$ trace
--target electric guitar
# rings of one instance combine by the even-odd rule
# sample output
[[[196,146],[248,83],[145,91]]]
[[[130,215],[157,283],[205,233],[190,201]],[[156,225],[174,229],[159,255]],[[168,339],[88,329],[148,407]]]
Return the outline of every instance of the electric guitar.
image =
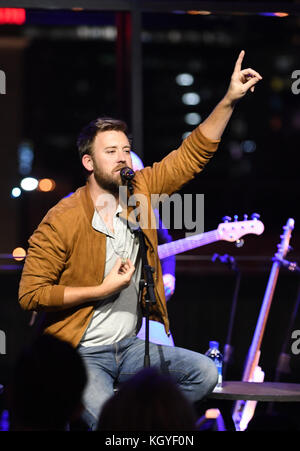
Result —
[[[158,246],[158,254],[160,259],[162,259],[174,255],[221,240],[239,243],[240,238],[247,234],[254,234],[259,235],[263,233],[264,229],[263,223],[258,219],[260,215],[256,214],[251,215],[252,220],[248,220],[246,214],[244,217],[245,221],[237,221],[237,216],[233,222],[230,222],[231,218],[227,217],[223,218],[224,222],[220,224],[217,229],[170,242]],[[155,321],[150,321],[151,325],[149,332],[150,340],[155,343],[174,346],[172,336],[167,337],[163,324]],[[142,339],[145,339],[145,318],[144,316],[142,326],[137,336]]]
[[[220,224],[217,229],[199,234],[191,236],[168,243],[163,244],[158,246],[158,254],[160,259],[188,251],[220,240],[239,243],[240,238],[247,234],[254,234],[259,235],[263,233],[264,229],[263,223],[259,219],[259,214],[253,214],[250,220],[246,219],[243,221],[237,221],[237,216],[233,222],[229,222],[231,218],[227,217],[223,218],[224,222]]]

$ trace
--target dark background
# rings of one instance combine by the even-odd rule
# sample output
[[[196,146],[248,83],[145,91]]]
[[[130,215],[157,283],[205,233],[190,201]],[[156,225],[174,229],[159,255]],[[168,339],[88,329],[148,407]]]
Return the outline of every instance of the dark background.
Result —
[[[205,231],[215,229],[225,216],[259,213],[266,229],[262,236],[246,236],[244,247],[238,248],[230,243],[216,243],[177,257],[177,291],[168,305],[175,344],[205,353],[210,339],[219,340],[223,348],[226,341],[236,274],[225,266],[211,261],[214,253],[227,253],[235,257],[242,274],[241,284],[232,338],[234,357],[228,371],[228,378],[240,379],[271,270],[272,260],[287,218],[295,218],[295,227],[291,241],[293,249],[287,256],[292,261],[299,261],[299,149],[300,119],[299,96],[292,93],[292,71],[299,69],[300,21],[299,16],[277,17],[272,16],[216,14],[202,15],[148,13],[143,15],[143,149],[134,149],[142,157],[145,164],[152,164],[180,145],[184,133],[194,128],[184,122],[185,114],[198,111],[203,121],[226,91],[235,61],[241,49],[246,51],[243,67],[252,67],[264,76],[253,94],[249,93],[238,105],[226,130],[217,154],[201,175],[184,187],[182,193],[205,193]],[[3,153],[9,148],[3,144],[5,138],[11,149],[3,156],[1,172],[7,176],[1,190],[2,204],[1,253],[6,254],[19,245],[26,248],[28,238],[50,207],[85,182],[76,149],[76,139],[81,127],[97,116],[105,115],[122,117],[130,123],[130,118],[120,111],[117,86],[118,70],[116,51],[116,18],[113,12],[28,11],[26,24],[21,26],[0,25],[0,68],[6,72],[8,87],[7,99],[12,95],[12,78],[17,72],[18,95],[12,115],[2,108],[3,121],[1,126]],[[6,332],[7,353],[0,356],[0,382],[5,384],[17,353],[34,331],[29,325],[30,314],[21,311],[16,300],[21,267],[14,269],[15,262],[3,258],[0,276],[1,284],[0,329]],[[289,323],[298,291],[299,275],[281,269],[262,346],[261,365],[269,381],[273,381],[277,359],[287,335]],[[34,158],[31,174],[37,178],[50,177],[56,181],[56,190],[50,193],[25,192],[17,199],[10,198],[11,188],[19,183],[22,177],[18,170],[18,146],[25,141],[30,142],[34,151]],[[198,106],[187,106],[182,103],[182,94],[195,91],[202,98]],[[291,355],[292,373],[284,376],[284,380],[299,381],[299,357]],[[194,76],[193,86],[178,86],[176,76],[186,71]],[[8,43],[17,38],[23,43],[16,59]],[[170,230],[174,239],[184,236],[184,230]],[[255,143],[253,152],[245,151],[245,141]],[[298,314],[292,328],[300,329]],[[291,340],[289,335],[286,353],[290,354]]]

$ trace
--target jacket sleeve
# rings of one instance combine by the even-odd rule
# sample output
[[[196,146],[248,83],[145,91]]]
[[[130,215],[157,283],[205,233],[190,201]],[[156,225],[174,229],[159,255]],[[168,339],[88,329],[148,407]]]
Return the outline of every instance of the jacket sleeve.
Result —
[[[66,249],[61,235],[51,221],[43,220],[29,240],[29,246],[19,286],[19,301],[22,308],[26,310],[33,310],[38,311],[43,310],[54,311],[63,308],[64,289],[64,285],[58,285],[61,274],[65,266],[66,258]]]
[[[195,175],[201,172],[217,150],[220,140],[211,140],[207,138],[202,134],[200,125],[184,140],[179,148],[171,152],[158,163],[154,163],[152,167],[147,167],[139,171],[144,178],[144,182],[148,187],[149,194],[165,194],[170,195],[180,189],[184,185],[195,177]],[[153,208],[157,207],[154,203]]]

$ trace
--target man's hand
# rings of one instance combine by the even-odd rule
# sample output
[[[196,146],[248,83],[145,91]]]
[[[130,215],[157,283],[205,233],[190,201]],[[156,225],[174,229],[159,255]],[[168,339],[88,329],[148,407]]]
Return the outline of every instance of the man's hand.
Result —
[[[130,284],[135,268],[131,261],[128,259],[122,263],[122,259],[118,258],[115,264],[109,273],[100,285],[87,287],[65,287],[64,294],[64,299],[63,303],[65,308],[72,307],[93,301],[98,301],[120,292]]]
[[[135,268],[129,258],[123,264],[121,258],[118,258],[115,264],[109,273],[104,279],[101,285],[101,291],[102,293],[101,298],[105,298],[121,291],[125,288],[128,287],[131,281]]]
[[[244,69],[242,71],[241,67],[245,52],[241,51],[235,65],[230,84],[226,94],[223,98],[217,105],[210,115],[200,125],[202,133],[208,138],[215,140],[220,140],[234,110],[236,102],[243,97],[250,90],[253,92],[255,86],[262,78],[259,73],[250,68]]]
[[[170,299],[173,294],[175,290],[175,278],[172,274],[168,273],[167,273],[163,275],[163,278],[164,286],[166,301],[167,301]]]
[[[227,92],[225,98],[232,104],[234,104],[248,92],[249,89],[252,93],[253,92],[257,83],[262,79],[262,76],[257,72],[251,68],[243,69],[241,68],[243,59],[245,54],[244,49],[240,53],[235,65],[230,84]]]

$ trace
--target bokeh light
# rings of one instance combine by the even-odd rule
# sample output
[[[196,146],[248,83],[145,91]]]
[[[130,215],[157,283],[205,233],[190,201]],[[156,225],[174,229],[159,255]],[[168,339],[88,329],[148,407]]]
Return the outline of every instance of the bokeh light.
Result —
[[[38,180],[32,177],[27,177],[23,179],[22,178],[20,185],[23,190],[27,191],[31,191],[35,190],[38,186]]]
[[[26,255],[26,250],[21,247],[17,247],[12,251],[12,255],[15,260],[17,261],[21,261],[25,259]]]
[[[38,187],[39,191],[45,192],[49,192],[54,190],[56,186],[56,184],[54,180],[53,179],[45,178],[39,181]]]
[[[18,187],[14,187],[11,192],[11,196],[14,198],[18,198],[21,194],[21,189]]]

